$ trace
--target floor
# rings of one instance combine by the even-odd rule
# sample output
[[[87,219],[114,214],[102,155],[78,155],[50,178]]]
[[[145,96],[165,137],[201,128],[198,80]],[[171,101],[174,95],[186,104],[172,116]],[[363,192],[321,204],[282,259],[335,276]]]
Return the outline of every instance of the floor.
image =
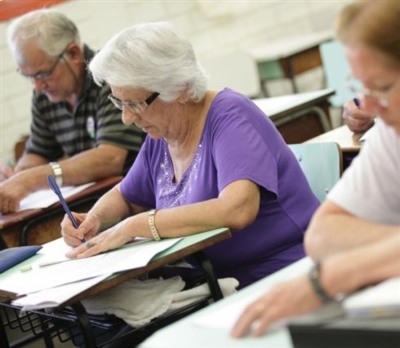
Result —
[[[27,332],[23,332],[19,329],[14,328],[12,329],[8,326],[6,326],[6,333],[10,344],[19,339],[23,337],[29,333]],[[42,348],[46,347],[45,341],[42,339],[37,339],[23,346],[25,348]],[[70,340],[69,342],[62,343],[57,337],[53,339],[54,348],[71,348],[75,347]],[[13,310],[11,311],[6,311],[11,319],[14,318],[17,313]],[[25,330],[28,330],[28,325],[24,326]],[[2,318],[4,315],[2,312]]]

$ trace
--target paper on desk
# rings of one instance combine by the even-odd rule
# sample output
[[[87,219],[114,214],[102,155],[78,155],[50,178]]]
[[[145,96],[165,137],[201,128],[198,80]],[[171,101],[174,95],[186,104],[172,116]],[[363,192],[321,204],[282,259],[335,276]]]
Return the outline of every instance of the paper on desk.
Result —
[[[67,250],[71,250],[61,238],[52,242],[45,246],[35,257],[24,262],[3,273],[0,279],[0,290],[23,295],[90,278],[106,274],[110,274],[118,272],[145,266],[152,258],[160,252],[165,250],[177,243],[181,238],[176,238],[172,239],[165,239],[157,242],[151,241],[144,243],[128,245],[106,253],[83,259],[76,259],[46,267],[38,268],[39,263],[52,261],[51,255],[57,255],[57,260],[61,259]],[[25,272],[20,272],[19,269],[26,265],[31,265],[33,270]]]
[[[21,199],[19,211],[31,209],[46,208],[55,203],[59,201],[58,196],[50,189],[45,189],[43,190],[35,191],[22,200]],[[64,198],[67,198],[95,184],[95,182],[91,182],[83,185],[77,186],[70,186],[62,187],[61,190]]]
[[[387,280],[383,282],[360,291],[350,296],[342,303],[348,317],[355,318],[369,318],[393,316],[400,316],[400,277],[396,277]]]
[[[43,290],[20,298],[16,300],[12,301],[12,305],[21,306],[21,310],[24,311],[45,308],[51,308],[56,307],[65,302],[76,295],[93,286],[97,284],[112,275],[110,274],[105,274],[100,276],[91,278],[89,279],[62,285],[58,287]]]
[[[202,315],[193,320],[194,324],[199,326],[230,330],[245,308],[249,304],[261,295],[257,293],[256,294],[252,293],[252,294],[233,303],[226,305],[222,307],[217,311],[208,311]]]

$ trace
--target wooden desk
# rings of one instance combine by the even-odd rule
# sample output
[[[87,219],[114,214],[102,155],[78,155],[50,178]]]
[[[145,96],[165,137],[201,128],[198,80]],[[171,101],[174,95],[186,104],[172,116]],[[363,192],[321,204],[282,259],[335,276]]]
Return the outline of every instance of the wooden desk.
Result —
[[[32,209],[4,215],[0,215],[0,249],[7,247],[13,247],[21,245],[41,245],[60,237],[60,224],[65,214],[60,203],[56,203],[45,209]],[[69,204],[71,209],[81,212],[88,211],[98,198],[122,180],[121,175],[100,180],[95,184],[72,196],[66,199]]]
[[[95,339],[91,330],[87,314],[83,306],[80,301],[91,296],[98,294],[106,290],[116,286],[130,279],[138,277],[168,264],[179,260],[190,255],[198,253],[203,249],[228,238],[231,236],[229,229],[224,228],[217,229],[185,237],[172,247],[159,254],[147,265],[143,267],[119,273],[107,280],[83,292],[64,303],[59,307],[71,306],[74,310],[77,316],[76,320],[82,330],[85,341],[85,347],[96,347]],[[50,313],[34,311],[29,311],[25,314],[33,313],[39,316],[47,317],[52,315]],[[0,295],[9,299],[15,298],[15,295],[0,290]],[[4,342],[8,343],[7,337],[1,337],[6,335],[5,330],[0,330],[0,342]],[[209,274],[213,273],[211,264],[206,260],[210,264],[202,268],[208,270]],[[5,303],[0,302],[0,306],[17,309],[19,307],[13,307]],[[0,329],[8,324],[0,322]],[[15,272],[20,272],[18,264],[15,268]],[[62,319],[62,312],[57,317]],[[212,291],[212,285],[209,280],[210,287]],[[8,348],[8,344],[1,347]],[[26,320],[21,319],[21,321],[26,323]],[[216,281],[215,278],[210,281]]]
[[[325,31],[284,39],[278,41],[261,43],[247,48],[247,52],[258,62],[261,86],[265,96],[268,95],[264,82],[272,79],[283,78],[285,77],[290,79],[294,93],[298,93],[295,76],[311,69],[322,66],[322,61],[319,49],[319,45],[324,42],[332,40],[334,36],[332,30]]]
[[[340,147],[344,153],[357,153],[360,151],[362,144],[359,139],[362,137],[363,133],[354,133],[345,125],[343,125],[306,141],[306,143],[327,142],[336,142]]]
[[[262,294],[270,286],[294,276],[299,275],[308,271],[312,263],[309,258],[305,258],[253,284],[211,306],[197,312],[171,325],[156,332],[139,346],[141,348],[165,348],[169,347],[180,348],[185,348],[194,346],[199,347],[240,347],[244,348],[251,347],[268,347],[291,348],[293,347],[288,329],[284,328],[258,338],[247,337],[242,339],[234,339],[229,336],[228,330],[201,326],[194,323],[197,318],[206,314],[215,313],[226,306],[235,306],[235,304],[250,295],[256,296]]]
[[[364,133],[354,133],[345,125],[339,127],[320,135],[306,141],[306,143],[327,142],[336,142],[342,150],[343,156],[343,170],[347,169],[351,163],[351,162],[358,154],[361,149],[362,145],[360,139]]]
[[[333,89],[325,89],[323,90],[270,98],[256,99],[252,100],[274,123],[288,144],[300,143],[305,141],[332,129],[331,128],[329,113],[329,103],[328,98],[335,93]]]

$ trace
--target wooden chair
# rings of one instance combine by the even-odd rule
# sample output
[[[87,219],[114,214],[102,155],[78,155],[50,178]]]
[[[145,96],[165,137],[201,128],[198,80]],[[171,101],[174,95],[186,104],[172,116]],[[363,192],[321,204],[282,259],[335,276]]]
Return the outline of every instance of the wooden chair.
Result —
[[[295,155],[314,193],[321,202],[325,200],[327,194],[340,178],[343,169],[342,166],[342,153],[338,144],[333,142],[328,142],[324,143],[305,143],[288,145]]]

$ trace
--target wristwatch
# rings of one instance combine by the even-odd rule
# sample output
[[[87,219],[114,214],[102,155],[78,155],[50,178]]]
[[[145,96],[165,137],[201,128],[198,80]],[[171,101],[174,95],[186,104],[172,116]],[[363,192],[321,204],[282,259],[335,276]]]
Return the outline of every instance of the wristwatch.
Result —
[[[63,183],[63,179],[61,166],[56,162],[50,162],[49,165],[51,166],[55,179],[56,182],[59,187],[61,187]]]

